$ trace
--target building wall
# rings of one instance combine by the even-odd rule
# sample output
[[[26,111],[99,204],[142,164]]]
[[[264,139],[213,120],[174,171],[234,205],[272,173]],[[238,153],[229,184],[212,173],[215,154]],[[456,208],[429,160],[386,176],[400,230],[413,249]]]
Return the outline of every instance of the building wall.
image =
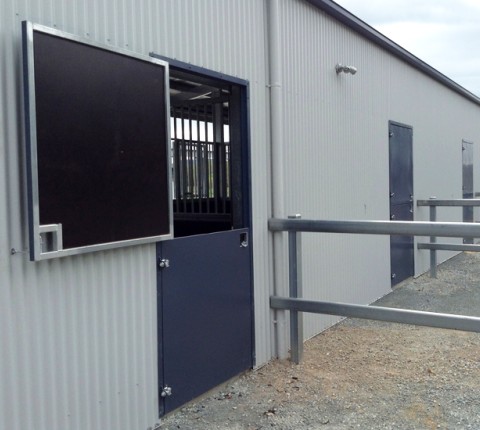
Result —
[[[55,0],[0,0],[0,245],[0,429],[147,429],[158,421],[155,245],[146,245],[34,263],[28,262],[24,171],[21,43],[20,21],[27,20],[145,55],[151,52],[249,80],[256,344],[256,365],[260,365],[274,356],[272,321],[268,301],[272,286],[271,236],[266,229],[271,209],[268,82],[266,27],[267,0],[140,0],[105,0],[94,2]],[[373,45],[302,0],[281,0],[283,60],[283,128],[285,147],[286,213],[301,213],[304,218],[347,219],[388,219],[388,120],[394,120],[414,127],[414,174],[415,198],[461,197],[461,139],[479,142],[478,107]],[[305,297],[367,303],[390,291],[389,239],[381,237],[309,234],[303,240]],[[306,316],[306,334],[308,338],[337,320],[331,317]],[[337,76],[334,69],[337,61],[355,65],[359,70],[356,76]],[[428,255],[416,252],[416,274],[427,270]],[[440,220],[461,220],[460,210],[439,210]],[[428,208],[415,208],[415,220],[428,219]]]
[[[155,245],[138,246],[34,263],[28,261],[25,192],[21,33],[21,21],[28,20],[96,41],[147,55],[153,52],[248,80],[250,84],[250,115],[253,188],[252,193],[255,272],[256,338],[257,365],[271,359],[269,292],[271,282],[266,219],[269,208],[269,152],[267,144],[266,69],[264,34],[264,2],[256,0],[235,1],[211,0],[153,0],[87,1],[41,0],[0,0],[0,206],[0,429],[14,430],[32,428],[43,430],[72,429],[146,429],[158,422],[156,273]],[[11,247],[21,252],[10,255]]]
[[[301,1],[283,1],[282,6],[284,131],[286,147],[285,179],[287,214],[299,213],[307,219],[389,219],[389,177],[388,120],[413,126],[414,199],[425,199],[433,195],[439,198],[461,198],[462,139],[480,143],[480,107],[391,55],[308,3]],[[362,303],[369,303],[390,291],[389,238],[384,236],[303,234],[303,272],[304,298]],[[305,336],[309,337],[336,321],[334,317],[305,315]],[[438,209],[438,221],[462,221],[462,208]],[[429,251],[415,251],[415,273],[419,275],[428,269]],[[337,62],[358,67],[357,75],[336,74],[335,66]],[[428,220],[429,208],[414,208],[414,220]],[[440,261],[450,257],[452,253],[443,252],[438,255]]]

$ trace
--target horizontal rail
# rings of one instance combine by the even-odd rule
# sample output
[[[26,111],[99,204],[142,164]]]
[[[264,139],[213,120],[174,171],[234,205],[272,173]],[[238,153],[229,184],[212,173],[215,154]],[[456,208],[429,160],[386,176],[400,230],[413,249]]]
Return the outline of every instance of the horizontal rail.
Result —
[[[291,298],[272,296],[270,298],[270,307],[274,309],[291,310],[291,311],[315,313],[374,320],[414,325],[466,331],[473,332],[480,332],[480,318],[476,317],[401,309],[382,307],[318,301],[313,301],[295,298]]]
[[[455,207],[480,206],[480,199],[453,199],[447,200],[433,199],[428,200],[417,200],[417,206],[436,206]]]
[[[448,222],[400,221],[363,221],[350,220],[346,221],[324,220],[286,219],[271,218],[268,222],[269,230],[274,231],[319,232],[328,233],[342,233],[361,234],[421,236],[458,237],[480,237],[480,224],[476,223]]]
[[[301,287],[301,270],[295,273],[298,267],[298,250],[294,244],[299,240],[301,232],[391,235],[420,236],[430,236],[430,243],[418,243],[418,249],[429,249],[431,256],[431,276],[436,278],[436,251],[441,249],[465,251],[467,250],[480,251],[480,245],[464,244],[446,244],[436,243],[436,237],[480,237],[480,223],[448,222],[435,222],[437,208],[443,201],[436,200],[434,206],[429,199],[431,222],[363,220],[304,220],[299,217],[286,219],[271,218],[268,222],[269,230],[275,232],[287,231],[289,238],[289,267],[290,273],[289,286],[290,297],[270,296],[270,307],[278,311],[290,310],[291,328],[290,338],[291,348],[291,360],[298,364],[301,360],[303,340],[303,331],[298,319],[298,312],[307,312],[415,325],[476,332],[480,332],[480,317],[437,313],[414,310],[309,300],[298,298]],[[471,200],[463,199],[452,204],[457,206],[471,205]]]
[[[458,244],[436,243],[418,243],[417,247],[418,249],[437,250],[441,250],[458,251],[462,252],[466,251],[475,252],[480,252],[480,245],[472,244]]]

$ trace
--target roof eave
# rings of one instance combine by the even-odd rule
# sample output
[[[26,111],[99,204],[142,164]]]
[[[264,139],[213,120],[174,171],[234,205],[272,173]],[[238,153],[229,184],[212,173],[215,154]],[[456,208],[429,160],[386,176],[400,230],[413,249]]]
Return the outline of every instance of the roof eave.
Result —
[[[475,95],[446,76],[382,34],[339,5],[330,0],[305,0],[309,3],[318,8],[361,35],[415,68],[473,102],[480,106],[480,98]]]

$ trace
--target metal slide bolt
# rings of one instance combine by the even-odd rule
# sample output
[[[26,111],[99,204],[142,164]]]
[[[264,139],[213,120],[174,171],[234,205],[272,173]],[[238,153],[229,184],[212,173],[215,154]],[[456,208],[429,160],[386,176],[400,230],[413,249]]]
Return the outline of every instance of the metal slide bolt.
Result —
[[[159,268],[163,269],[164,268],[168,268],[170,266],[169,261],[168,259],[160,259],[158,263]]]
[[[394,214],[393,213],[390,217],[391,220],[395,220],[395,218],[396,218]]]

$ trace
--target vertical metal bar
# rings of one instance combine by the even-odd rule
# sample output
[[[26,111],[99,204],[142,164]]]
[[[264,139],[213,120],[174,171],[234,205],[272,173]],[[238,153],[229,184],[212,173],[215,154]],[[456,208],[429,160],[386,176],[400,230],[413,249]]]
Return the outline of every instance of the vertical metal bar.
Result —
[[[288,235],[289,263],[289,296],[292,298],[302,298],[301,254],[301,232],[290,232],[289,230]],[[290,310],[290,332],[291,354],[291,359],[294,363],[299,364],[303,357],[303,314],[296,311]],[[287,217],[291,219],[300,219],[301,215],[298,214]]]
[[[206,171],[205,173],[204,156],[203,151],[204,142],[201,138],[202,128],[200,118],[200,113],[203,108],[203,116],[205,116],[205,106],[202,105],[198,110],[198,115],[197,119],[198,121],[197,125],[198,141],[197,145],[198,151],[198,203],[200,208],[200,212],[205,212],[206,208],[204,207],[205,183]]]
[[[226,155],[225,138],[224,127],[223,108],[223,104],[219,103],[220,109],[219,108],[220,114],[220,122],[219,126],[221,134],[221,183],[222,208],[222,213],[225,214],[226,212],[226,188],[227,184],[226,175]]]
[[[437,257],[436,250],[431,249],[433,250],[430,250],[430,277],[433,278],[437,278]],[[430,213],[430,221],[435,223],[436,219],[436,206],[431,206],[429,207]],[[436,243],[436,236],[430,236],[430,243]],[[436,197],[430,197],[430,201],[436,199]]]
[[[182,168],[182,188],[181,192],[182,200],[182,212],[185,213],[187,212],[187,208],[186,195],[188,188],[187,165],[186,147],[185,130],[185,126],[184,109],[180,107],[181,111],[181,119],[182,141],[182,145],[181,150],[182,158],[181,162]]]
[[[219,108],[220,118],[219,127],[221,135],[221,186],[222,208],[222,213],[224,214],[228,213],[227,208],[227,189],[228,183],[227,176],[228,170],[227,149],[227,145],[225,137],[225,125],[228,121],[225,117],[226,112],[224,112],[224,104],[219,102]]]
[[[198,206],[197,213],[203,213],[202,206],[202,172],[203,174],[202,167],[201,149],[200,130],[200,106],[197,106],[196,113],[197,129],[196,150],[197,180],[197,198]]]
[[[179,165],[178,137],[177,128],[177,113],[176,108],[172,108],[173,126],[173,146],[172,150],[173,156],[173,166],[174,188],[174,212],[176,213],[180,212],[179,207],[180,186]]]
[[[204,105],[204,124],[205,144],[204,148],[205,166],[205,186],[206,208],[206,212],[210,214],[210,155],[209,146],[208,113],[208,105]]]
[[[218,214],[220,213],[219,203],[220,193],[221,169],[221,137],[222,107],[221,103],[216,103],[212,105],[213,128],[214,136],[214,181],[215,213]]]
[[[190,205],[190,213],[194,213],[193,202],[194,178],[193,153],[193,149],[192,144],[193,146],[192,121],[192,110],[190,105],[188,108],[188,126],[189,136],[187,150],[187,164],[188,172],[187,170],[188,182],[188,198]]]
[[[205,143],[203,148],[204,166],[205,182],[204,186],[206,211],[210,214],[210,152],[209,147],[210,135],[208,131],[208,105],[204,104],[203,107],[203,129],[205,136]]]

